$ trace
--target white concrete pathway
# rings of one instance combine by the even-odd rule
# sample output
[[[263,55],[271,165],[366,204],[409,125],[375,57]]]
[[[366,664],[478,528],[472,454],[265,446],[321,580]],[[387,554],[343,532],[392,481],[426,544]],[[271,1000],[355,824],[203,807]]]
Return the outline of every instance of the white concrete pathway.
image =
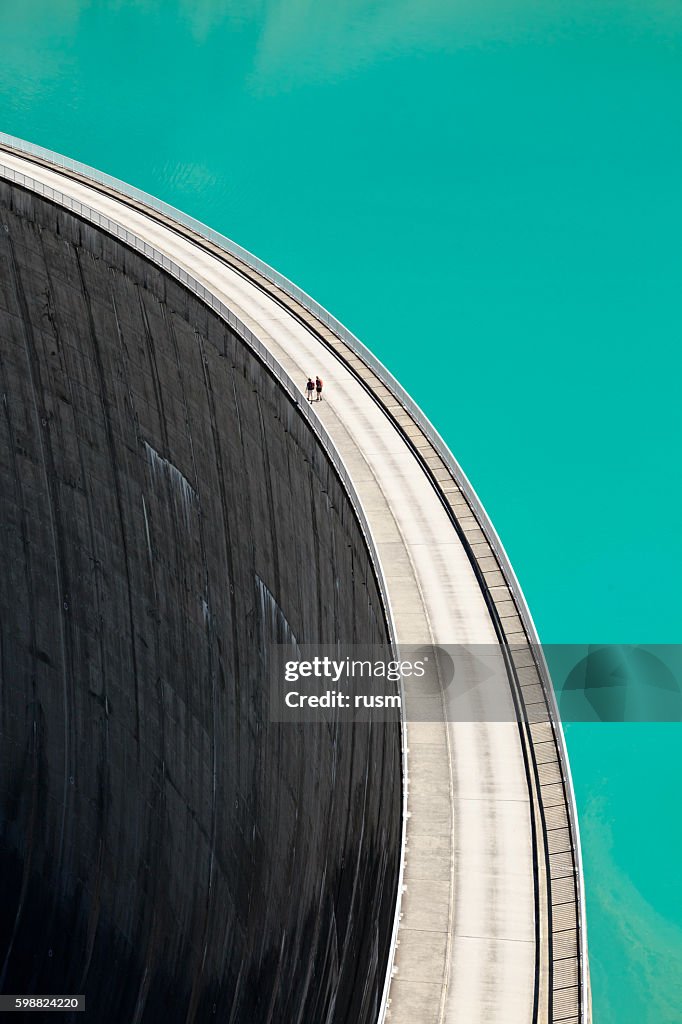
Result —
[[[444,721],[408,725],[410,783],[408,805],[405,893],[388,1020],[395,1024],[532,1024],[535,965],[535,904],[529,792],[510,692],[501,696],[509,705],[509,722],[454,724]],[[0,152],[0,167],[12,167],[55,187],[131,229],[182,266],[233,310],[303,387],[308,376],[319,373],[325,381],[325,401],[314,407],[350,472],[378,548],[400,643],[493,644],[499,643],[477,579],[449,517],[426,474],[394,425],[351,373],[312,333],[264,292],[185,237],[135,209],[77,181],[15,155]]]

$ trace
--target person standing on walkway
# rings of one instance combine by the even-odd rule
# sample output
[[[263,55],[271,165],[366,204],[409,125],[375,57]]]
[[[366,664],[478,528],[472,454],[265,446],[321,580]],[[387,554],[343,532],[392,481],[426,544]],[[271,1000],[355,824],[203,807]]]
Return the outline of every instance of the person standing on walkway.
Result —
[[[322,401],[323,380],[317,375],[315,381],[315,385],[317,396],[317,401]]]
[[[315,384],[309,376],[306,387],[308,400],[311,404],[313,400],[313,396],[315,389]]]

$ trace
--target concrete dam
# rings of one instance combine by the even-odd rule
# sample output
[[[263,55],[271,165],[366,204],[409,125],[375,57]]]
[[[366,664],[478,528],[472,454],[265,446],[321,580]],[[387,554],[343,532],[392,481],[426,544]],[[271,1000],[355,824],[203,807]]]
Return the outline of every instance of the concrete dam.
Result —
[[[45,150],[0,134],[0,748],[0,992],[85,995],[85,1014],[63,1014],[69,1020],[254,1024],[477,1024],[588,1024],[590,1003],[580,842],[568,760],[552,687],[526,603],[497,536],[461,468],[411,398],[362,344],[303,292],[232,242],[137,190]],[[276,722],[269,713],[265,666],[273,643],[297,647],[321,643],[395,651],[406,645],[486,645],[498,651],[504,670],[488,709],[484,690],[471,720],[455,719],[442,693],[423,716],[418,691],[405,684],[401,710],[380,721]],[[326,380],[325,401],[309,407],[302,388],[317,371]]]

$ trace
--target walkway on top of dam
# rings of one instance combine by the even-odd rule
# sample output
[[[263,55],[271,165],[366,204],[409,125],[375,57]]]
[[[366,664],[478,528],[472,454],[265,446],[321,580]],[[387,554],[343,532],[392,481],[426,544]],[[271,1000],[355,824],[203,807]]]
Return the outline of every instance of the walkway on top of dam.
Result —
[[[421,427],[356,352],[287,294],[232,255],[125,196],[23,154],[0,147],[0,174],[30,189],[39,182],[61,193],[53,198],[87,219],[89,210],[102,213],[186,269],[246,325],[304,391],[306,379],[319,373],[325,382],[324,401],[314,407],[353,481],[377,548],[398,644],[491,645],[503,651],[508,671],[494,695],[494,711],[479,707],[476,721],[449,721],[445,708],[436,720],[420,722],[406,682],[408,792],[402,906],[385,1019],[395,1024],[477,1024],[577,1023],[590,1019],[580,901],[582,885],[570,781],[558,725],[519,602],[476,511]]]

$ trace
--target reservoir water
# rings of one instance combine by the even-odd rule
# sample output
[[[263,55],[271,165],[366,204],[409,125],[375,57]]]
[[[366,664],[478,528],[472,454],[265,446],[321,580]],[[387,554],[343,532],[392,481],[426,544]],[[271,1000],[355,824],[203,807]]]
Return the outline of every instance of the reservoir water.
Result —
[[[359,335],[413,394],[446,439],[476,487],[509,552],[544,642],[679,643],[682,639],[678,576],[682,567],[680,426],[682,221],[682,9],[666,0],[554,3],[547,0],[364,0],[250,0],[242,4],[206,0],[27,0],[21,5],[0,2],[0,128],[98,167],[158,196],[224,232],[297,282]],[[682,1019],[682,828],[679,815],[681,725],[677,724],[567,725],[583,839],[595,1024],[671,1024]]]

